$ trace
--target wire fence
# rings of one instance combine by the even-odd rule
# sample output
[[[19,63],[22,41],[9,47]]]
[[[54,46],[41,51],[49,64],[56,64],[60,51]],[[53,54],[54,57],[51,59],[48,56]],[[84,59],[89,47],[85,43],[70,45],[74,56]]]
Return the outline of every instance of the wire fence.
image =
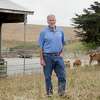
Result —
[[[3,55],[2,55],[5,62],[6,62],[6,67],[4,63],[4,67],[3,64],[0,68],[0,72],[4,72],[3,71],[5,72],[5,68],[7,68],[6,70],[7,72],[6,71],[7,75],[8,75],[20,73],[30,73],[35,72],[36,73],[41,71],[41,66],[39,62],[39,57],[33,57],[31,56],[30,58],[30,55],[28,53],[24,55],[24,53],[20,54],[20,56],[16,55],[19,53],[17,52],[13,51],[15,52],[6,52],[5,54],[3,51]],[[14,53],[13,54],[13,56],[9,54]],[[7,55],[5,56],[6,53],[9,55]]]
[[[12,74],[23,73],[31,73],[33,72],[38,73],[42,71],[39,59],[39,57],[34,56],[34,54],[32,50],[15,50],[11,51],[7,50],[9,51],[4,51],[3,50],[2,55],[4,59],[7,63],[7,73],[8,75]],[[66,51],[64,54],[64,58],[65,60],[69,60],[71,61],[71,65],[72,64],[75,58],[79,58],[81,59],[82,57],[83,61],[83,62],[88,63],[86,60],[87,58],[84,57],[82,53],[78,51],[76,52],[70,53]]]

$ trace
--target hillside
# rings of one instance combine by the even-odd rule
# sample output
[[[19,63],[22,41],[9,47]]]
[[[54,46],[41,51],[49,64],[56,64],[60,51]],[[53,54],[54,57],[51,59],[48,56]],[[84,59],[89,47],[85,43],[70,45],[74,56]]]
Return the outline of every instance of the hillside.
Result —
[[[2,34],[3,32],[2,36],[2,40],[10,41],[14,41],[12,40],[17,41],[23,41],[24,39],[24,25],[22,24],[3,24],[2,29]],[[37,41],[39,34],[41,30],[42,29],[44,29],[42,28],[46,26],[40,25],[35,25],[27,24],[26,29],[26,41]],[[76,39],[74,29],[71,27],[63,27],[63,29],[65,33],[65,38],[72,39],[70,40],[75,40]]]

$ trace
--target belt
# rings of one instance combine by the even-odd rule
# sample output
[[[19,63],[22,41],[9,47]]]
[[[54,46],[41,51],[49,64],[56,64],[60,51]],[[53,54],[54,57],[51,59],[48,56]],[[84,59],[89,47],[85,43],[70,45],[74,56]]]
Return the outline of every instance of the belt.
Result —
[[[55,56],[59,56],[61,54],[59,53],[43,53],[45,56],[45,54]]]

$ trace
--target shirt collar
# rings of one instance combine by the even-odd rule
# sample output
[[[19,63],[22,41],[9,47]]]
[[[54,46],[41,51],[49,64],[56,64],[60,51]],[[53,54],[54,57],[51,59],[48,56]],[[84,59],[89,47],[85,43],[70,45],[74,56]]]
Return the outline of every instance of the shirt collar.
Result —
[[[49,26],[48,25],[48,29],[53,32],[57,31],[56,30],[56,26],[53,28]]]

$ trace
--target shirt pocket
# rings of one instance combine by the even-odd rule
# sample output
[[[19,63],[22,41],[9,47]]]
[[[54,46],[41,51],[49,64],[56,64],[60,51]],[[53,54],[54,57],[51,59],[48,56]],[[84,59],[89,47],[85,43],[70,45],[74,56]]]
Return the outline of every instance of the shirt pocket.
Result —
[[[56,32],[58,33],[55,33],[55,37],[56,41],[61,41],[62,39],[62,34],[60,32]]]
[[[45,40],[45,42],[52,41],[53,38],[52,35],[48,34],[46,34],[44,38]]]

